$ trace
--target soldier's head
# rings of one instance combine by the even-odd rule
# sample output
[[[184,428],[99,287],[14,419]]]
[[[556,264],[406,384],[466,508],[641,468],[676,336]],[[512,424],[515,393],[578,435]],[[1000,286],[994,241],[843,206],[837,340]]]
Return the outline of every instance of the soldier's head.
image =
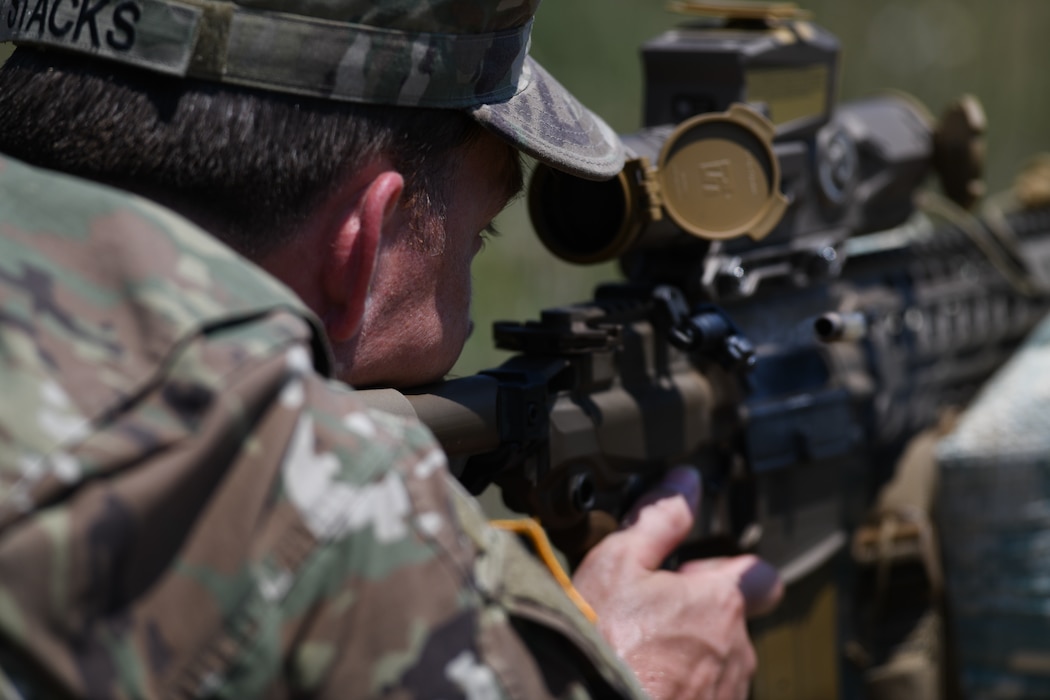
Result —
[[[520,151],[568,172],[592,178],[610,177],[620,170],[623,155],[617,137],[526,55],[536,0],[0,0],[0,35],[22,46],[0,73],[0,150],[16,157],[132,190],[175,208],[289,283],[323,319],[350,382],[407,384],[436,378],[451,366],[469,331],[469,267],[484,228],[521,186]],[[363,302],[371,282],[369,308]]]

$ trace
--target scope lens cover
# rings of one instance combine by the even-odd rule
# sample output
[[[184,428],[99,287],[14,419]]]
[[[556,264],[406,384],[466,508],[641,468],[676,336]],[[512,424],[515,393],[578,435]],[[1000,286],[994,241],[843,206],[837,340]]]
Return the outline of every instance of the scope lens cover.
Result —
[[[698,115],[680,124],[667,140],[661,151],[657,171],[664,208],[675,224],[690,234],[709,240],[725,240],[747,235],[756,240],[763,238],[779,223],[788,202],[781,193],[779,165],[772,147],[774,126],[757,111],[736,103],[727,112]]]

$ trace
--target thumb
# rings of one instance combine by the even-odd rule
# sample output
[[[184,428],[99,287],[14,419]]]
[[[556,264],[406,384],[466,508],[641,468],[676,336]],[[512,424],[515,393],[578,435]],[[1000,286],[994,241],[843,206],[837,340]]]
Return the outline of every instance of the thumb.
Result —
[[[657,570],[661,564],[688,535],[692,528],[699,505],[701,488],[700,476],[696,470],[688,467],[676,467],[668,472],[659,484],[643,495],[624,519],[624,527],[616,536],[628,550],[635,553],[635,559],[644,569]]]
[[[689,575],[693,573],[716,572],[719,576],[734,579],[746,605],[746,612],[749,617],[755,617],[769,613],[778,606],[784,594],[784,585],[776,568],[769,563],[753,555],[740,555],[735,557],[694,560],[685,563],[678,569],[681,573]]]

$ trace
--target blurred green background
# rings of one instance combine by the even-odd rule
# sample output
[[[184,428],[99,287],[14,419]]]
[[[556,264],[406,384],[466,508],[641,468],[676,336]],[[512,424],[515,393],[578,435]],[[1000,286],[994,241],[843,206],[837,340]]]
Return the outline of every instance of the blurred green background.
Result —
[[[989,122],[987,179],[990,193],[1009,187],[1017,170],[1034,154],[1050,148],[1050,0],[812,0],[798,4],[812,13],[812,20],[838,36],[842,46],[839,82],[839,101],[861,97],[883,89],[903,90],[917,97],[936,115],[959,94],[972,93],[982,101]],[[639,48],[642,43],[686,19],[666,10],[662,0],[547,0],[541,5],[533,34],[532,54],[579,98],[620,133],[631,133],[641,126],[643,88]],[[573,266],[553,258],[536,239],[520,199],[500,216],[495,225],[502,232],[475,261],[475,332],[452,373],[462,376],[500,363],[509,355],[491,348],[492,321],[537,319],[539,309],[589,298],[595,282],[617,276],[615,265]]]

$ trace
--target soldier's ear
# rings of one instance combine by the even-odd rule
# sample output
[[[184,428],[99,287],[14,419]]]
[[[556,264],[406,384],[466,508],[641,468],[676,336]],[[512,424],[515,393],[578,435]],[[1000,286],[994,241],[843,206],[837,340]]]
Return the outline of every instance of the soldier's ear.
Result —
[[[385,235],[393,235],[391,230],[402,217],[398,217],[398,208],[404,185],[403,177],[395,170],[382,170],[374,174],[361,193],[337,220],[330,255],[322,268],[322,285],[326,300],[323,318],[329,337],[334,344],[349,340],[357,333],[363,319],[370,286],[377,264],[380,245]]]

